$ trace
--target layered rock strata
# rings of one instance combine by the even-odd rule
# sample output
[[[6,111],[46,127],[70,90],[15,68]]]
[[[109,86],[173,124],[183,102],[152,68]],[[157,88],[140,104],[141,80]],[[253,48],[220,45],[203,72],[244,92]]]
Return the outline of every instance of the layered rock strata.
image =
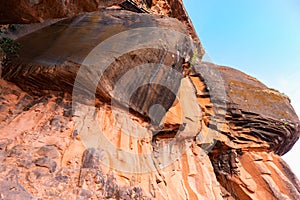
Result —
[[[17,40],[23,46],[18,55],[3,65],[3,77],[0,81],[0,195],[1,199],[242,199],[300,199],[300,185],[298,180],[280,156],[289,151],[300,135],[299,120],[287,97],[275,90],[268,88],[256,79],[234,69],[201,61],[203,50],[195,35],[181,2],[171,1],[135,1],[129,5],[114,2],[108,6],[117,4],[131,10],[107,9],[62,20]],[[67,13],[73,13],[72,8],[67,8]],[[41,1],[39,5],[43,7],[45,2]]]
[[[177,19],[187,26],[187,30],[197,44],[198,42],[199,51],[201,51],[200,55],[204,53],[198,37],[191,21],[183,5],[182,0],[106,0],[95,1],[81,0],[74,1],[64,0],[55,0],[50,2],[38,0],[14,0],[8,1],[4,0],[0,0],[0,24],[10,24],[48,22],[52,19],[57,19],[76,16],[88,12],[107,9],[120,9],[127,10],[138,13],[145,13],[160,16],[168,16]]]

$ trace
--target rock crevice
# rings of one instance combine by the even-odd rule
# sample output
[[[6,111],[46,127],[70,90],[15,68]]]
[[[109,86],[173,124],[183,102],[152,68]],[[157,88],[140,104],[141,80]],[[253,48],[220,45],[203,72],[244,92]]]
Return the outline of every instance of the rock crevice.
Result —
[[[18,56],[3,64],[3,77],[0,81],[0,199],[208,199],[300,199],[300,182],[280,156],[289,151],[298,139],[300,133],[299,120],[287,97],[275,90],[268,88],[256,79],[234,69],[201,61],[204,52],[181,1],[166,0],[138,1],[53,1],[53,8],[46,11],[41,11],[49,6],[46,1],[0,1],[1,8],[12,9],[19,12],[8,17],[6,12],[1,13],[0,22],[33,22],[56,17],[68,17],[18,39],[22,46]],[[84,12],[90,13],[77,15]]]

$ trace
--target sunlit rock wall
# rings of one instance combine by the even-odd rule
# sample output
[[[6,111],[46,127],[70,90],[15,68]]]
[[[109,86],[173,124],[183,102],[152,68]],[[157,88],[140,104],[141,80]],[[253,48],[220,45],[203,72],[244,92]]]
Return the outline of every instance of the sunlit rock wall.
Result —
[[[200,61],[204,52],[181,1],[154,1],[95,1],[87,3],[83,1],[53,1],[56,11],[42,11],[50,6],[44,1],[0,1],[0,5],[15,12],[9,17],[3,12],[0,18],[4,23],[32,22],[59,17],[71,17],[55,22],[16,40],[22,47],[13,58],[3,61],[2,76],[0,83],[0,199],[216,199],[300,199],[300,185],[298,180],[280,156],[290,150],[299,137],[299,120],[290,104],[288,97],[275,90],[268,88],[256,79],[234,69]],[[72,17],[82,12],[94,11],[98,11]],[[30,3],[31,10],[25,9]]]

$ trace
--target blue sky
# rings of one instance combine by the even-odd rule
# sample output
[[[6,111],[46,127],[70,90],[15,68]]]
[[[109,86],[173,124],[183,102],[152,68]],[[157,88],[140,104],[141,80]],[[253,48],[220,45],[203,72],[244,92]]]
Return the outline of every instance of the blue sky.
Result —
[[[277,89],[281,92],[286,94],[291,98],[292,104],[300,117],[300,0],[192,0],[183,0],[186,8],[192,20],[199,37],[206,51],[205,59],[221,65],[230,66],[253,76],[261,81],[269,87]],[[283,157],[291,167],[296,175],[300,178],[300,161],[299,156],[300,150],[300,140],[290,152]]]

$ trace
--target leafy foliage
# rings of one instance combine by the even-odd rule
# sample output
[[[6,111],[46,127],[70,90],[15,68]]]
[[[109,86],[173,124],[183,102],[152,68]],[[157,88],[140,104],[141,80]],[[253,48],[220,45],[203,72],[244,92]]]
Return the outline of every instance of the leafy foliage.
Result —
[[[190,63],[193,64],[195,63],[198,57],[198,53],[199,55],[198,50],[197,48],[194,48],[193,53],[193,55],[191,59]]]
[[[21,46],[21,44],[16,42],[12,39],[11,38],[3,37],[4,38],[0,39],[0,51],[2,56],[1,60],[3,61],[1,62],[8,62],[14,57],[18,57],[18,51],[20,50]]]
[[[20,50],[21,46],[21,44],[6,36],[8,32],[13,32],[17,30],[17,29],[16,25],[12,24],[8,25],[0,25],[0,62],[3,64],[10,62],[12,58],[17,57],[18,57],[18,51]]]

